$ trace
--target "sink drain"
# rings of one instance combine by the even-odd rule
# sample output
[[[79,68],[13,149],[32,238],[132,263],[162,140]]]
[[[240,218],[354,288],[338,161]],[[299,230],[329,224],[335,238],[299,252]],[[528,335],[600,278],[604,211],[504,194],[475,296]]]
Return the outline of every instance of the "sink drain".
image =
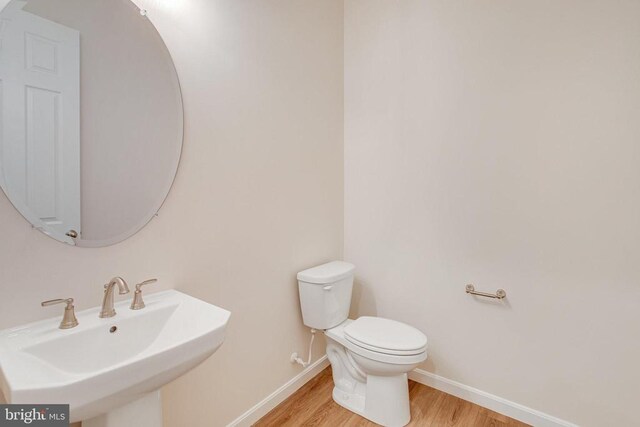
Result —
[[[117,327],[116,326],[112,326],[109,330],[110,333],[115,333],[117,331]]]

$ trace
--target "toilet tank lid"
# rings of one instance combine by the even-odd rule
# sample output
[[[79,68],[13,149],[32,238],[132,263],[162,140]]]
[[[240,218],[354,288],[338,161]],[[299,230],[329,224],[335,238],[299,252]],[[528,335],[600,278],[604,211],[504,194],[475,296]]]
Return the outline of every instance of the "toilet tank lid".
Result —
[[[335,261],[324,264],[299,272],[297,276],[298,281],[315,284],[323,284],[332,283],[343,279],[353,274],[355,267],[354,265],[343,261]]]

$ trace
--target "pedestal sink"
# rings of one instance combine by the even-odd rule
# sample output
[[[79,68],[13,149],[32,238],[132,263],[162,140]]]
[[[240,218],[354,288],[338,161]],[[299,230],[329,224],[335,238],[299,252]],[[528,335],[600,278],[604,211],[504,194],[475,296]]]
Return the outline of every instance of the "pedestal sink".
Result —
[[[193,368],[215,352],[224,341],[225,329],[230,316],[228,311],[174,290],[145,295],[146,308],[139,310],[129,310],[129,300],[115,305],[117,316],[104,319],[98,317],[99,307],[76,313],[80,326],[65,330],[59,329],[60,316],[0,332],[0,387],[8,403],[42,404],[69,403],[71,422],[83,421],[83,427],[158,427],[162,424],[159,388]]]

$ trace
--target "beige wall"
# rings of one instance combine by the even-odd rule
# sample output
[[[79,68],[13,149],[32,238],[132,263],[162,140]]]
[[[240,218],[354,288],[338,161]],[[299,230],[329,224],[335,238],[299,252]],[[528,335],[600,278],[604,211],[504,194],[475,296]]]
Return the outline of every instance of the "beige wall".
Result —
[[[429,335],[430,357],[423,367],[435,373],[584,426],[637,426],[636,406],[640,392],[640,188],[640,2],[634,1],[424,1],[346,0],[345,11],[345,258],[357,265],[357,310],[410,322]],[[504,305],[474,299],[463,292],[467,282],[489,292],[504,287],[509,297]]]
[[[165,426],[221,426],[231,421],[300,372],[300,368],[289,363],[290,353],[307,349],[308,332],[301,323],[295,274],[302,269],[343,256],[343,78],[342,1],[301,2],[296,0],[278,1],[149,0],[149,13],[172,52],[183,89],[185,109],[185,145],[177,180],[159,217],[135,236],[116,246],[100,249],[80,249],[59,244],[31,228],[0,194],[0,295],[5,295],[0,307],[0,329],[59,314],[57,308],[40,308],[40,300],[73,296],[80,310],[101,303],[102,285],[114,275],[122,275],[132,283],[151,277],[160,277],[156,290],[173,287],[232,311],[227,340],[219,351],[202,365],[164,390]],[[325,345],[321,339],[316,347],[315,358],[321,355]]]
[[[640,231],[640,120],[638,2],[577,1],[483,2],[347,0],[345,7],[345,256],[358,267],[354,312],[378,314],[411,323],[430,335],[430,357],[423,367],[438,374],[585,426],[634,425],[633,409],[640,391],[639,249]],[[300,371],[287,362],[291,351],[304,349],[308,336],[300,320],[295,280],[297,270],[342,256],[342,30],[342,2],[167,0],[148,0],[149,11],[174,57],[184,91],[186,136],[184,155],[174,188],[160,216],[139,234],[117,246],[98,250],[67,247],[33,231],[2,195],[0,199],[0,292],[11,297],[0,309],[0,328],[55,315],[55,309],[38,307],[42,299],[74,296],[80,309],[99,304],[103,282],[118,273],[133,282],[154,276],[162,278],[156,289],[174,287],[233,311],[227,342],[211,359],[164,390],[166,426],[227,424]],[[471,282],[484,291],[504,287],[510,296],[503,306],[465,296],[464,285]]]

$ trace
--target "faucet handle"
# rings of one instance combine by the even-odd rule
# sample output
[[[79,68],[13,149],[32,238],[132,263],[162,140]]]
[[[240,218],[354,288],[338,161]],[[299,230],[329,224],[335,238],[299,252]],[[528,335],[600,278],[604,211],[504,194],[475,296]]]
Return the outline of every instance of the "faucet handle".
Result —
[[[69,329],[78,326],[79,323],[75,315],[73,301],[74,303],[74,298],[68,298],[66,299],[56,299],[44,301],[41,304],[42,307],[65,303],[66,305],[63,317],[59,327],[61,329]]]
[[[43,307],[64,303],[68,304],[67,305],[67,307],[71,305],[72,306],[74,301],[73,298],[69,298],[65,299],[56,299],[44,301],[41,304],[42,308]]]
[[[150,279],[143,282],[137,284],[135,287],[134,297],[131,304],[130,309],[134,310],[138,310],[144,308],[145,304],[142,297],[142,286],[154,283],[158,281],[158,279]]]
[[[140,291],[142,286],[155,283],[159,280],[155,278],[153,279],[149,279],[135,285],[135,287],[136,291]]]

